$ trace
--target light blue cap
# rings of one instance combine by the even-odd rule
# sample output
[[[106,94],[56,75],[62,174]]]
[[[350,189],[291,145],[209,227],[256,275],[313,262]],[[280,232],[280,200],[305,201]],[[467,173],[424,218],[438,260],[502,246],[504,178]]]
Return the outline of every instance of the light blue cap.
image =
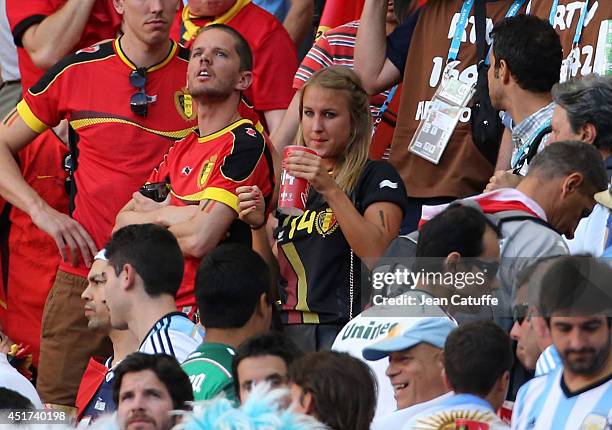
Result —
[[[449,333],[457,327],[457,324],[449,318],[443,317],[429,317],[425,318],[415,318],[416,322],[401,323],[391,329],[388,335],[383,339],[363,349],[362,354],[366,360],[376,361],[387,356],[392,352],[402,351],[413,347],[421,343],[427,343],[438,348],[442,349]]]

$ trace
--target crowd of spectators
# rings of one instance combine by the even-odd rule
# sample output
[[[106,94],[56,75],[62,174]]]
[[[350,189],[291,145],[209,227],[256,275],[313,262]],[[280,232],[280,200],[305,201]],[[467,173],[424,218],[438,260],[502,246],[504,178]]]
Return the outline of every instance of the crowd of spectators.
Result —
[[[612,429],[612,135],[612,1],[599,0],[0,0],[0,424],[54,424],[67,429],[333,429],[337,430],[398,429]],[[289,211],[284,204],[294,182],[308,185]]]

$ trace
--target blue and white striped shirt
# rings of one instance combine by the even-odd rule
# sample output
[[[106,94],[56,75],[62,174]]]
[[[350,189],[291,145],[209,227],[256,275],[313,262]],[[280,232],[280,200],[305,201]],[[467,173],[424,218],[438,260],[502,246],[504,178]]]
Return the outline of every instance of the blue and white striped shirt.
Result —
[[[512,425],[512,430],[549,430],[606,429],[607,422],[612,423],[612,376],[594,385],[575,393],[570,393],[562,379],[563,367],[559,365],[556,370],[531,380],[521,387],[517,395],[513,410]]]
[[[535,378],[549,373],[557,368],[557,366],[562,365],[561,358],[555,346],[550,344],[541,354],[536,363]]]
[[[187,358],[187,356],[191,353],[202,343],[203,339],[202,333],[198,329],[196,325],[184,314],[180,312],[172,312],[162,317],[156,322],[142,342],[138,351],[150,354],[164,353],[175,357],[180,364]]]

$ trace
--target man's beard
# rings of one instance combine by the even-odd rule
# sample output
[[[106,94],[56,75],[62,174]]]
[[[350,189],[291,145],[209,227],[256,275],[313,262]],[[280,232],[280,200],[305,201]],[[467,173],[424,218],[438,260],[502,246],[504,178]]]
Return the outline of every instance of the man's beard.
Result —
[[[584,348],[580,350],[567,350],[563,351],[563,364],[573,373],[586,376],[594,374],[604,366],[608,359],[609,358],[611,346],[609,337],[607,342],[601,349],[597,350],[594,348]],[[581,362],[570,361],[568,357],[570,354],[577,352],[592,352],[591,358]]]
[[[194,100],[206,103],[207,102],[216,102],[225,100],[234,92],[234,87],[228,84],[219,87],[211,88],[197,88],[197,87],[189,91]]]

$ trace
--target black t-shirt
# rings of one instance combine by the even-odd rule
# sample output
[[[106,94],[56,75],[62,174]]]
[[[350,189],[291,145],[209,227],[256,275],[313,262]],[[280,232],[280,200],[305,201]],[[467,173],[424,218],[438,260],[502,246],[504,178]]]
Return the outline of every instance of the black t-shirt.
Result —
[[[387,36],[387,45],[386,56],[397,68],[403,76],[409,48],[412,36],[416,26],[419,15],[421,9],[419,8],[402,23],[396,27],[394,31]]]
[[[351,260],[351,249],[343,234],[331,208],[319,193],[310,189],[305,213],[299,216],[290,216],[279,214],[279,226],[275,233],[278,247],[278,258],[280,270],[279,290],[282,303],[282,319],[285,324],[312,323],[345,323],[349,316]],[[376,161],[369,161],[358,182],[352,198],[358,211],[363,214],[369,205],[378,202],[391,202],[397,204],[405,213],[407,205],[406,191],[400,177],[395,168],[386,162]],[[353,315],[360,313],[360,301],[361,263],[358,257],[354,254],[352,267],[353,277]]]

